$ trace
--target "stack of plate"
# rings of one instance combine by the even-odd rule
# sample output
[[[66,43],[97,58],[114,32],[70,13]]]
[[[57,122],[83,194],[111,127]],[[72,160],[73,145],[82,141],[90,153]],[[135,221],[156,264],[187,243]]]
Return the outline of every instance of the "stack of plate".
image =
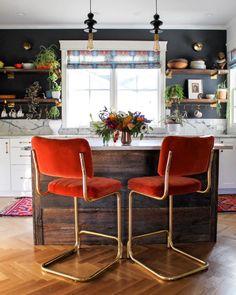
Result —
[[[191,61],[190,66],[190,68],[195,69],[206,69],[205,61],[203,60],[193,60],[195,61]]]

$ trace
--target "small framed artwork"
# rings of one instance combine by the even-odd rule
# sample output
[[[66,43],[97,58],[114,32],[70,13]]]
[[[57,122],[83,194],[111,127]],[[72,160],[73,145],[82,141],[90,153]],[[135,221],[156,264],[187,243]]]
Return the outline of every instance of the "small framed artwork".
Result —
[[[203,80],[194,80],[190,79],[189,81],[188,79],[188,97],[191,99],[196,99],[201,97],[203,92],[202,81]]]

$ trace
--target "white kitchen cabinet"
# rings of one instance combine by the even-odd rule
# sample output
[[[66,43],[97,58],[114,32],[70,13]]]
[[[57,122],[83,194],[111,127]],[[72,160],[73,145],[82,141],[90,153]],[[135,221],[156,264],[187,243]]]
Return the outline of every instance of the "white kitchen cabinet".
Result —
[[[10,148],[9,139],[0,139],[0,195],[5,195],[5,196],[9,195],[11,190],[10,173]]]
[[[236,138],[220,138],[220,142],[226,144],[233,145],[233,149],[231,150],[220,150],[219,157],[219,193],[223,194],[226,193],[236,193]]]
[[[31,185],[32,181],[31,170],[31,137],[24,137],[22,138],[10,139],[10,148],[11,170],[11,189],[12,195],[17,196],[32,196],[32,189]]]

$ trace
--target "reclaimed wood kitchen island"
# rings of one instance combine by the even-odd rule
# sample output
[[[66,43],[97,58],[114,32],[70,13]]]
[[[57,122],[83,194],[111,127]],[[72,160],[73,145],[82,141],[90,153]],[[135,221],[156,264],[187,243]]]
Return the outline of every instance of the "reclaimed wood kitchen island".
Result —
[[[157,175],[157,166],[162,139],[137,141],[133,141],[131,146],[119,146],[121,145],[101,146],[101,140],[90,139],[92,150],[95,175],[115,178],[120,180],[123,184],[122,195],[122,239],[125,244],[127,240],[128,216],[128,197],[127,182],[129,178],[152,175]],[[217,227],[218,172],[219,162],[219,150],[224,149],[230,149],[233,147],[220,144],[215,144],[212,172],[212,188],[210,192],[204,195],[195,193],[183,196],[175,196],[174,201],[174,242],[181,242],[216,241]],[[35,179],[34,174],[34,167],[32,167],[33,173],[33,210],[34,232],[34,242],[36,245],[49,244],[74,244],[74,225],[73,198],[51,195],[44,197],[38,196],[34,188]],[[116,199],[109,197],[93,203],[87,203],[79,198],[79,216],[81,227],[91,230],[114,233],[116,226]],[[168,217],[167,213],[168,199],[158,202],[149,198],[140,198],[137,196],[134,200],[134,234],[141,233],[159,229],[168,224]],[[110,240],[105,240],[95,237],[83,237],[84,243],[110,243]],[[46,190],[48,181],[53,178],[42,175],[41,180],[41,187]],[[164,237],[157,237],[150,239],[145,239],[145,243],[164,242]],[[198,176],[206,183],[206,176]]]

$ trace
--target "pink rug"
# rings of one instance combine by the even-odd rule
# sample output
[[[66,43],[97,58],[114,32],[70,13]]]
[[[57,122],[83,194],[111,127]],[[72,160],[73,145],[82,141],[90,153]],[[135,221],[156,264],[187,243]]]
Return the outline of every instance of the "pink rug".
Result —
[[[32,198],[28,197],[23,197],[19,199],[18,199],[12,204],[0,212],[0,216],[32,216]]]
[[[218,212],[236,212],[236,195],[219,195],[218,198]]]

